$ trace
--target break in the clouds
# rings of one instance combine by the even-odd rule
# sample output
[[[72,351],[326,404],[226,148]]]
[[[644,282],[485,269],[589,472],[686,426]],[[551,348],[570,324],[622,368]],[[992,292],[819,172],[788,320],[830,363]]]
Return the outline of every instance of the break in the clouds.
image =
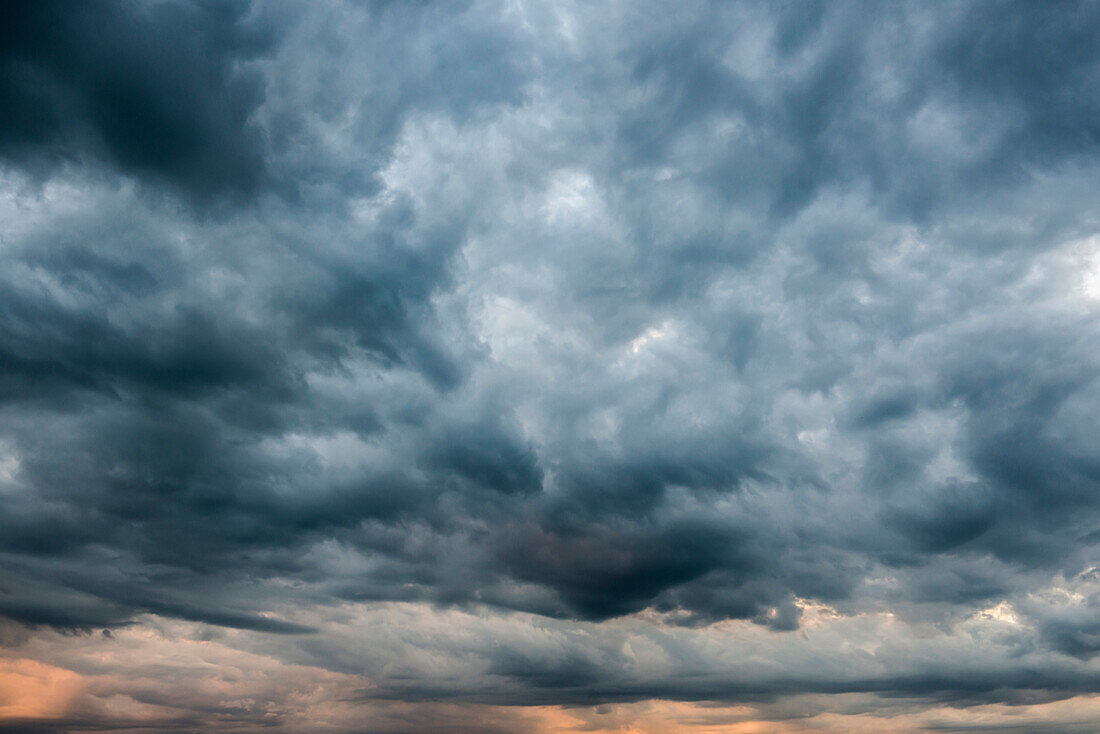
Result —
[[[1100,724],[1100,17],[1098,2],[857,3],[211,2],[3,2],[0,20],[0,731],[491,731],[636,730],[1094,731]]]

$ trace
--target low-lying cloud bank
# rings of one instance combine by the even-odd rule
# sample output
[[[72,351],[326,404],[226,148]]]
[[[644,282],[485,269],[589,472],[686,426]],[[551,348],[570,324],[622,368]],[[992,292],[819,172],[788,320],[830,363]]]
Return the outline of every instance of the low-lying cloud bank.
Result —
[[[401,731],[717,728],[917,730],[1095,730],[1099,670],[1100,414],[1100,96],[1098,3],[833,3],[232,3],[12,2],[0,9],[0,552],[1,731],[259,728]]]

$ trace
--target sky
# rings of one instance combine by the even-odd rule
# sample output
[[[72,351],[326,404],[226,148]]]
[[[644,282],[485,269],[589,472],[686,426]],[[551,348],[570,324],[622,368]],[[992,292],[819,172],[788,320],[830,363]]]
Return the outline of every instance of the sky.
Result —
[[[235,734],[981,732],[1096,732],[1100,727],[1100,2],[953,2],[357,1],[13,0],[0,3],[0,734],[231,732]]]

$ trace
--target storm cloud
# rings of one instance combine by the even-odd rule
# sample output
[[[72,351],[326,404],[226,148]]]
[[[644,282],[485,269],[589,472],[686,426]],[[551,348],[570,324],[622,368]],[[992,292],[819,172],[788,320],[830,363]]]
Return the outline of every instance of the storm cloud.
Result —
[[[870,715],[886,730],[1091,730],[1100,683],[1100,207],[1100,3],[844,3],[214,2],[90,3],[6,2],[0,5],[0,666],[0,731],[310,729],[323,719],[333,731],[523,731],[770,723],[774,731],[854,727]]]

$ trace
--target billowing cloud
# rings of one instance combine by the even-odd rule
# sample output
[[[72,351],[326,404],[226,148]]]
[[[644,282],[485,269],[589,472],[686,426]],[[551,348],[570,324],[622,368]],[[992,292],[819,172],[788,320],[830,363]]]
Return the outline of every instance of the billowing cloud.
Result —
[[[1100,219],[1095,202],[1100,163],[1100,7],[1096,3],[548,4],[531,2],[251,4],[165,2],[7,3],[0,12],[0,599],[2,724],[15,731],[237,729],[371,731],[731,728],[1000,731],[1039,726],[1086,732],[1097,723],[1100,506]]]

